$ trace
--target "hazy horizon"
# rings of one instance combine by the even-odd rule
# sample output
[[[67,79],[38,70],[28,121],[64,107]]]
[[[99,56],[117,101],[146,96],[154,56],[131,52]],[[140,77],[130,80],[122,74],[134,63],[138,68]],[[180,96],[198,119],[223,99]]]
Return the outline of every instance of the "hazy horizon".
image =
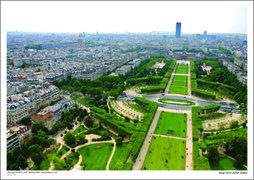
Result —
[[[131,32],[129,33],[138,32],[146,33],[156,31],[174,32],[176,27],[176,22],[182,22],[181,31],[184,34],[203,34],[205,30],[209,34],[223,33],[232,34],[238,33],[241,34],[247,34],[247,16],[251,13],[249,5],[253,2],[208,2],[204,1],[198,2],[191,1],[185,2],[159,1],[160,2],[150,1],[140,1],[136,2],[130,1],[100,1],[90,2],[92,1],[75,2],[66,1],[58,2],[34,2],[7,2],[1,2],[2,23],[6,31],[42,32],[57,33],[78,33],[82,32],[93,33],[111,33],[118,32],[122,33]]]

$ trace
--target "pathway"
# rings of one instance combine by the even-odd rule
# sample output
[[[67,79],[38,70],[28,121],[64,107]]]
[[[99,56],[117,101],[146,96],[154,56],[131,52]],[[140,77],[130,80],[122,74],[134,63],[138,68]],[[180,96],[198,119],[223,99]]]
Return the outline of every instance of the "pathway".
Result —
[[[112,138],[114,146],[113,150],[107,164],[106,169],[107,170],[109,170],[109,166],[113,157],[113,156],[115,152],[116,147],[116,143],[114,139]]]
[[[192,134],[192,111],[189,111],[187,114],[187,134],[186,151],[186,170],[193,170],[193,166],[192,168],[193,162],[193,157],[192,155],[193,151]]]
[[[177,139],[182,140],[186,140],[186,138],[177,137],[173,136],[170,136],[158,134],[152,134],[152,136],[164,137],[169,138]]]
[[[140,151],[138,158],[142,160],[141,161],[137,160],[133,165],[133,170],[141,170],[142,167],[147,153],[148,149],[150,145],[150,143],[152,139],[152,135],[154,132],[158,121],[160,116],[161,112],[158,107],[158,109],[155,115],[152,123],[149,129],[146,137]]]
[[[172,83],[173,78],[175,73],[174,73],[176,69],[177,66],[177,62],[173,70],[169,81],[165,90],[165,94],[168,94],[170,87]]]

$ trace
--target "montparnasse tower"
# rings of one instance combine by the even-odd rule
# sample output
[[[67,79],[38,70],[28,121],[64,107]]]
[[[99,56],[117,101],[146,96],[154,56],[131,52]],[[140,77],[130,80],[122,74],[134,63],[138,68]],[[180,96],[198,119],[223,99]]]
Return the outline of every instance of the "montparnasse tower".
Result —
[[[77,46],[81,47],[83,43],[83,41],[80,35],[79,36],[77,40]]]

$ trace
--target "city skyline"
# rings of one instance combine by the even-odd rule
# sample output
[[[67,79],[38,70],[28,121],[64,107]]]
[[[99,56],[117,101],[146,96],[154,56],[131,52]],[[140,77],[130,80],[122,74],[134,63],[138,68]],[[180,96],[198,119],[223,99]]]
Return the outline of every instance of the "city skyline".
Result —
[[[145,33],[155,31],[174,32],[176,22],[182,22],[181,32],[191,34],[202,33],[207,30],[208,33],[231,33],[248,34],[247,18],[252,12],[252,6],[248,7],[252,2],[176,2],[146,2],[61,2],[61,8],[59,8],[59,2],[29,2],[2,2],[2,23],[7,31],[49,32],[54,32],[58,33],[67,32],[79,33],[84,31],[89,33],[93,32],[106,33],[121,32],[119,33],[134,32],[141,32]],[[147,8],[141,8],[145,6]]]

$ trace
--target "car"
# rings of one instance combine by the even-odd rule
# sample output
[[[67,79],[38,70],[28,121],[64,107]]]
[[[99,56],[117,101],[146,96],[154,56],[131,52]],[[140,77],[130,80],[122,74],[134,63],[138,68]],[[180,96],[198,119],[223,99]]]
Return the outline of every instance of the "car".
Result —
[[[186,98],[186,96],[183,97]]]
[[[164,96],[164,94],[161,95]]]

